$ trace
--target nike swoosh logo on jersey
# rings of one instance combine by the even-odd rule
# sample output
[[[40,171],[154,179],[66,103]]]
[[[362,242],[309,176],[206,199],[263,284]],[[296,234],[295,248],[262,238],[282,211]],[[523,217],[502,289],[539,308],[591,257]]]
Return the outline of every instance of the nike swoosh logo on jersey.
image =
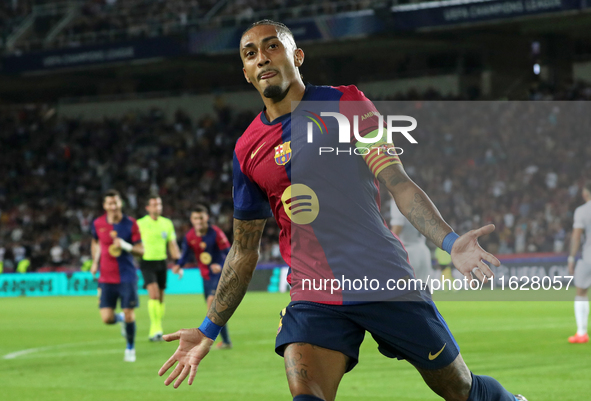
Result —
[[[258,147],[255,151],[251,153],[251,159],[254,158],[254,157],[266,142],[263,143],[263,144]]]
[[[431,361],[435,359],[442,353],[445,348],[446,344],[444,344],[444,346],[437,353],[433,355],[430,352],[428,356],[428,357]]]

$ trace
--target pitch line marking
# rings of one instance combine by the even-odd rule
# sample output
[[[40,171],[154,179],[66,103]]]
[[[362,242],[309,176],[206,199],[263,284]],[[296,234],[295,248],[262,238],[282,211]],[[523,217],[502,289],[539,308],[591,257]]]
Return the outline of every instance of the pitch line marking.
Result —
[[[51,350],[55,349],[66,348],[84,345],[99,344],[112,343],[117,342],[121,342],[121,338],[116,340],[100,341],[73,343],[61,344],[27,349],[14,352],[5,355],[1,358],[7,360],[11,359],[15,359],[19,357],[33,353]]]

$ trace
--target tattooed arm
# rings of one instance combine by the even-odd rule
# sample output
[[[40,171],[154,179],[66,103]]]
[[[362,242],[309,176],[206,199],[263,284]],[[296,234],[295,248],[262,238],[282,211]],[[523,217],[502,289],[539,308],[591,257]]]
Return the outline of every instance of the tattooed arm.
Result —
[[[408,177],[401,164],[394,164],[384,169],[378,174],[378,178],[381,183],[385,185],[394,198],[399,209],[404,216],[424,235],[439,247],[441,247],[443,240],[447,234],[454,230],[443,220],[435,206],[421,188],[420,188]]]
[[[265,219],[253,220],[242,220],[234,219],[234,240],[231,248],[226,258],[214,300],[208,312],[207,316],[211,321],[220,326],[225,325],[236,309],[242,300],[244,296],[255,269],[258,260],[260,243],[262,234],[266,221]]]
[[[419,187],[408,177],[401,164],[393,164],[383,169],[378,175],[379,181],[384,184],[392,195],[400,211],[417,229],[437,246],[441,248],[444,238],[453,230],[443,219],[435,206],[423,190]],[[458,238],[453,246],[451,254],[454,265],[466,278],[471,279],[470,273],[475,269],[474,274],[483,281],[485,277],[492,277],[492,271],[482,260],[488,261],[496,266],[500,265],[498,259],[481,248],[477,240],[479,236],[486,235],[494,231],[494,225],[490,224],[476,230],[472,230]]]
[[[217,326],[224,326],[237,308],[244,296],[258,261],[260,242],[266,219],[250,220],[240,220],[234,219],[234,241],[226,258],[214,300],[206,317]],[[179,340],[179,345],[176,351],[164,364],[159,371],[160,376],[177,363],[176,367],[165,381],[166,386],[175,381],[174,385],[176,389],[188,375],[188,385],[192,384],[200,362],[208,353],[214,341],[208,337],[198,328],[180,330],[172,334],[168,334],[162,337],[168,342]]]

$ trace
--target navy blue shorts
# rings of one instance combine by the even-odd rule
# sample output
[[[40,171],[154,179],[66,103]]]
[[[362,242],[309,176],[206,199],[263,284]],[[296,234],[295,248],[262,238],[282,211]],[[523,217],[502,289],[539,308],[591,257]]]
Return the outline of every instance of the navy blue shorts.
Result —
[[[215,295],[216,291],[221,275],[221,273],[215,274],[211,274],[210,272],[210,279],[208,280],[203,279],[203,293],[206,300],[210,296],[211,296]]]
[[[414,292],[404,296],[404,301],[379,302],[349,305],[328,305],[305,301],[292,301],[280,314],[281,318],[276,339],[276,352],[282,357],[287,345],[293,343],[306,343],[341,352],[349,357],[347,372],[353,369],[358,362],[360,346],[367,330],[378,343],[378,350],[387,357],[405,360],[422,369],[440,369],[452,363],[459,354],[459,347],[433,302],[427,294]]]
[[[111,284],[107,283],[99,283],[98,291],[99,299],[99,308],[110,308],[115,309],[117,305],[117,302],[120,298],[121,308],[124,309],[130,309],[137,308],[139,305],[137,282],[130,283]]]

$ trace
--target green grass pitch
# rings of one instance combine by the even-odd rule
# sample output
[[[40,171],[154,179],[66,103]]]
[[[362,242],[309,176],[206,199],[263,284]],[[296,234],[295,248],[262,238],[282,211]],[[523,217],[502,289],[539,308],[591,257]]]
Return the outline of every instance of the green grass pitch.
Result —
[[[163,379],[157,375],[158,369],[176,348],[176,344],[147,342],[148,316],[145,297],[141,298],[142,305],[138,310],[137,363],[123,363],[124,341],[117,326],[106,326],[100,322],[96,297],[5,298],[0,300],[0,392],[2,400],[68,401],[197,400],[251,401],[291,400],[284,375],[283,360],[274,353],[273,347],[279,312],[289,301],[287,294],[248,293],[229,326],[235,349],[227,351],[212,351],[202,363],[193,386],[182,385],[178,390],[163,385]],[[575,332],[572,302],[467,302],[439,302],[438,306],[461,347],[464,358],[473,372],[494,376],[510,391],[522,393],[531,401],[578,401],[590,399],[591,344],[569,345],[566,338]],[[359,365],[344,377],[336,399],[345,401],[376,400],[438,400],[422,381],[418,373],[407,362],[391,360],[380,355],[371,337],[367,335],[361,350]],[[199,325],[205,313],[203,296],[193,295],[167,296],[167,310],[163,325],[167,331]]]

